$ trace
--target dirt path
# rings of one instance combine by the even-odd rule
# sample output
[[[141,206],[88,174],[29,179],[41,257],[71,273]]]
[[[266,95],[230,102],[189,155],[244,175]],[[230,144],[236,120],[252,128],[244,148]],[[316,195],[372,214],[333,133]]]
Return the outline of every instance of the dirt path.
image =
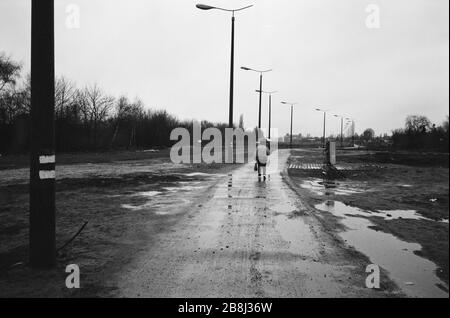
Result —
[[[118,287],[116,296],[127,297],[384,297],[394,295],[385,289],[376,291],[365,288],[365,269],[369,262],[364,256],[343,247],[340,241],[325,232],[319,220],[299,199],[284,181],[281,173],[286,167],[289,151],[279,151],[279,172],[270,174],[270,179],[265,182],[258,181],[251,164],[241,167],[220,180],[217,185],[204,194],[201,201],[167,232],[161,233],[152,244],[121,272],[111,278]]]

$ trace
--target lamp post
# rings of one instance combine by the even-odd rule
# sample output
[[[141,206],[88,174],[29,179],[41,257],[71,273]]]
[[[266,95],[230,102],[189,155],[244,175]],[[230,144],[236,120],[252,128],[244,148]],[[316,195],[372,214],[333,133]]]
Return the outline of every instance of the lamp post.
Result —
[[[317,107],[316,111],[323,112],[324,116],[323,125],[323,148],[327,147],[326,146],[326,115],[329,110],[325,110],[319,109]]]
[[[343,148],[343,138],[344,140],[343,131],[344,119],[349,120],[351,119],[349,118],[338,115],[334,115],[334,117],[339,118],[340,118],[341,122],[340,140],[341,148]]]
[[[353,128],[352,125],[352,121],[348,118],[346,118],[344,130],[348,130],[349,129],[349,125],[351,130],[351,132]],[[348,137],[350,137],[354,134],[350,132],[348,133]]]
[[[230,85],[229,108],[229,128],[234,128],[233,119],[234,92],[234,49],[235,27],[235,12],[241,11],[249,8],[254,6],[251,5],[236,9],[226,9],[207,5],[201,4],[197,4],[196,7],[202,10],[214,10],[212,9],[224,11],[232,13],[232,19],[231,42],[231,54],[230,77]]]
[[[271,139],[271,122],[272,104],[272,95],[278,92],[276,91],[262,91],[262,93],[270,95],[269,96],[269,119],[268,134],[268,138]],[[260,91],[258,90],[255,91],[258,93],[260,93]]]
[[[290,149],[292,149],[292,145],[293,131],[293,111],[294,105],[298,104],[296,103],[284,102],[283,100],[282,104],[289,105],[291,106],[291,114],[290,131]]]
[[[352,129],[352,142],[354,148],[355,145],[355,119],[351,118],[348,119],[351,121]]]
[[[241,69],[247,71],[251,71],[256,72],[260,74],[260,80],[259,99],[259,111],[258,128],[261,129],[261,115],[262,101],[263,83],[263,74],[272,71],[272,69],[262,71],[246,67],[241,67]]]

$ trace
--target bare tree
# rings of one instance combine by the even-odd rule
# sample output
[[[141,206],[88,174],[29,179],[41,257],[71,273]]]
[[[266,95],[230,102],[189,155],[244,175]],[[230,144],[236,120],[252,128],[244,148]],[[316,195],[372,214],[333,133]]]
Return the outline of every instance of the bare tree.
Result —
[[[25,81],[24,85],[19,86],[17,85],[11,85],[6,89],[0,92],[0,123],[7,124],[12,123],[15,118],[20,115],[29,114],[31,105],[31,96],[29,84]]]
[[[367,129],[363,132],[363,138],[366,140],[370,140],[374,138],[375,136],[375,131],[373,129],[369,128]]]
[[[26,86],[22,87],[17,87],[17,80],[20,75],[21,65],[13,61],[11,58],[0,52],[0,123],[6,124],[12,122],[17,116],[26,113],[30,110],[26,106],[26,92],[25,90]]]
[[[98,137],[98,132],[99,124],[103,121],[107,119],[114,104],[114,98],[103,93],[103,92],[96,84],[92,86],[88,86],[77,94],[77,104],[79,104],[81,112],[83,113],[85,123],[88,123],[93,132],[93,141],[94,145],[97,145]]]
[[[428,118],[424,116],[415,115],[411,115],[407,117],[405,126],[407,131],[415,133],[419,133],[420,132],[425,133],[430,130],[432,125],[431,122]]]
[[[111,140],[110,147],[112,147],[116,141],[117,135],[119,131],[119,127],[121,123],[127,116],[127,115],[130,111],[131,106],[129,101],[127,97],[126,96],[122,96],[117,100],[116,107],[115,122],[115,126],[114,133]]]
[[[55,108],[56,118],[65,118],[68,116],[74,105],[76,94],[76,90],[75,86],[72,81],[67,80],[64,76],[59,78],[57,78],[55,88]]]
[[[20,64],[15,62],[11,60],[11,58],[6,56],[5,53],[0,53],[0,92],[9,84],[15,85],[16,81],[20,74],[20,71],[22,67]]]

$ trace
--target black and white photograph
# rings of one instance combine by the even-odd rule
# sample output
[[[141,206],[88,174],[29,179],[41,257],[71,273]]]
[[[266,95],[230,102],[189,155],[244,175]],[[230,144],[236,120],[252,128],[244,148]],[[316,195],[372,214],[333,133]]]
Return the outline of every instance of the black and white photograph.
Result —
[[[211,316],[222,314],[274,314],[304,299],[449,299],[449,0],[4,0],[0,0],[0,298],[98,298],[167,300],[166,313]]]

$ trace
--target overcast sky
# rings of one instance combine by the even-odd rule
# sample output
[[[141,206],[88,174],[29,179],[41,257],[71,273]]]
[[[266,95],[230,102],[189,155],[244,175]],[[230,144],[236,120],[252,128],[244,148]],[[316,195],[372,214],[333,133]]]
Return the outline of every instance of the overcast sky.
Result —
[[[441,123],[448,113],[449,99],[449,7],[449,0],[254,0],[255,7],[236,14],[235,122],[243,113],[246,127],[257,125],[258,97],[254,91],[259,85],[258,74],[239,70],[242,65],[257,68],[273,68],[275,72],[265,75],[264,89],[281,91],[273,98],[273,125],[283,134],[289,131],[289,108],[279,103],[285,100],[299,103],[295,111],[294,132],[309,133],[319,136],[322,132],[322,116],[314,109],[319,106],[356,119],[357,131],[370,127],[378,134],[403,126],[405,117],[410,114],[425,114],[434,122]],[[251,1],[235,0],[55,0],[56,56],[56,72],[76,82],[79,87],[96,82],[107,92],[113,95],[127,94],[131,99],[138,95],[149,108],[163,108],[180,118],[228,122],[229,73],[231,17],[228,13],[219,11],[199,11],[194,5],[199,2],[230,8],[251,4]],[[26,73],[30,67],[30,32],[31,0],[0,0],[0,49],[23,63]],[[371,29],[366,26],[366,6],[372,3],[380,7],[380,29]],[[80,29],[71,29],[66,26],[68,4],[77,4],[80,9]],[[330,117],[328,133],[338,133],[340,121]],[[264,98],[263,126],[267,126],[267,98]]]

